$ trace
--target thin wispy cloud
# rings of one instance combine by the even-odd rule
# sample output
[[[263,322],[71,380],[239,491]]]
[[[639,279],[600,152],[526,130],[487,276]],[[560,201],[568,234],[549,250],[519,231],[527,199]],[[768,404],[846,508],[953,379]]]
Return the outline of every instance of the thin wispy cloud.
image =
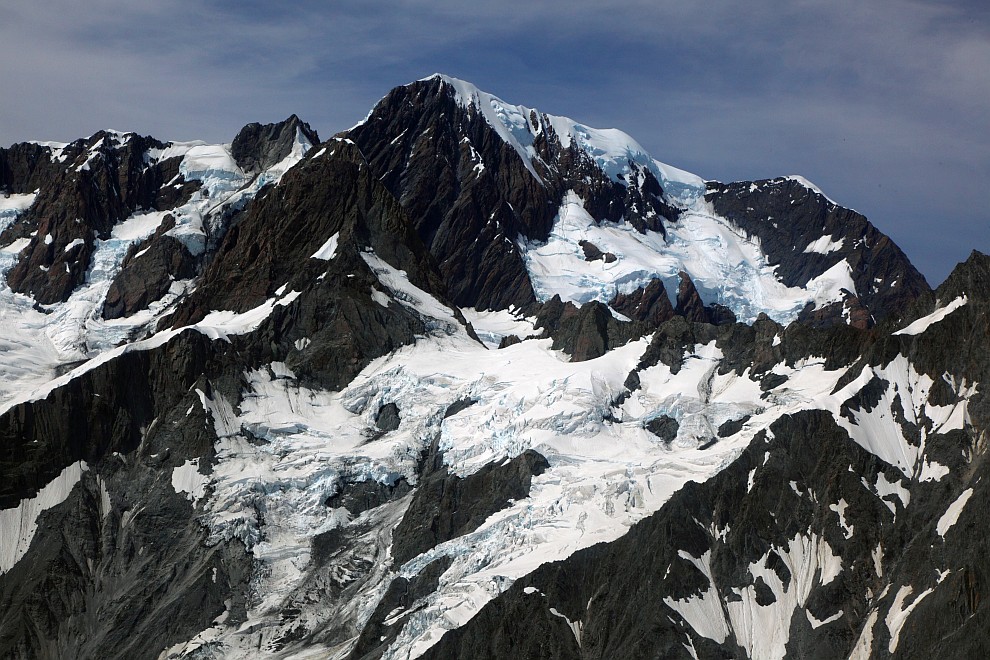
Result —
[[[369,3],[363,1],[274,3],[163,1],[152,4],[96,0],[87,4],[37,3],[5,8],[0,33],[1,144],[28,139],[72,139],[109,126],[175,139],[228,141],[246,121],[276,121],[295,111],[327,136],[358,121],[390,87],[439,71],[467,79],[504,98],[600,126],[622,128],[663,160],[710,178],[742,179],[801,173],[822,186],[833,198],[866,214],[903,247],[934,284],[973,247],[990,252],[990,222],[982,210],[982,191],[990,174],[990,9],[973,2],[754,1],[750,2],[529,2],[472,3],[416,0]]]

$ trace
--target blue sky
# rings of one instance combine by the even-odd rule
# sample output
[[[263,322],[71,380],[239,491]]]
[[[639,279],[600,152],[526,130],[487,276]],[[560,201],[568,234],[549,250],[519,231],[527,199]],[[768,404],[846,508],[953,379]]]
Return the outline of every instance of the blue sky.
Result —
[[[895,239],[934,285],[974,248],[990,253],[990,217],[985,200],[990,174],[990,5],[970,2],[830,1],[675,2],[630,0],[620,3],[505,0],[497,3],[350,0],[293,3],[163,0],[147,6],[115,0],[61,1],[5,6],[0,31],[0,90],[0,145],[29,139],[70,140],[109,127],[178,140],[229,141],[244,123],[276,121],[296,112],[326,137],[359,121],[390,88],[438,71],[462,78],[502,98],[601,127],[617,127],[632,135],[659,159],[711,179],[740,180],[801,173],[841,204],[857,209]]]

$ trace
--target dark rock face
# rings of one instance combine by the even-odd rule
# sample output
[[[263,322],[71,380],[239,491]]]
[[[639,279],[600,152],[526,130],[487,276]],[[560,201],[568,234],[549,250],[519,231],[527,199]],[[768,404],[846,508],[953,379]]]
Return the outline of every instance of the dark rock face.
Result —
[[[420,242],[402,208],[373,177],[355,147],[338,141],[331,154],[308,159],[286,174],[278,186],[260,194],[225,235],[214,257],[202,274],[199,287],[166,321],[175,328],[198,321],[212,310],[223,309],[245,312],[277,296],[276,291],[301,293],[289,306],[277,305],[258,336],[244,341],[243,350],[261,365],[266,360],[283,360],[307,383],[330,389],[341,389],[373,359],[412,342],[427,330],[421,318],[395,299],[384,306],[372,298],[373,290],[381,294],[384,287],[361,254],[373,254],[405,273],[410,282],[444,302],[446,293],[431,257]],[[336,256],[329,261],[310,257],[334,234],[339,236]],[[295,342],[306,340],[306,350],[294,349]]]
[[[435,591],[441,576],[450,566],[453,560],[448,557],[442,557],[430,563],[411,580],[400,576],[393,580],[363,630],[355,646],[347,657],[351,659],[369,660],[381,657],[395,639],[413,612],[411,609],[417,601]],[[394,616],[396,611],[404,611],[400,617]]]
[[[622,345],[647,333],[650,329],[645,323],[637,322],[630,323],[617,320],[611,313],[606,305],[596,301],[584,304],[579,308],[569,302],[563,303],[558,295],[540,307],[535,327],[543,330],[554,339],[553,349],[566,351],[574,362],[589,360],[604,355],[607,351]]]
[[[661,415],[651,420],[646,424],[645,428],[665,442],[669,444],[675,439],[679,428],[677,420],[667,415]]]
[[[990,256],[986,255],[974,250],[965,262],[957,266],[946,280],[936,291],[936,299],[945,305],[958,297],[965,296],[978,302],[990,301]]]
[[[327,499],[326,506],[334,508],[346,508],[352,516],[358,516],[362,513],[404,496],[411,490],[411,486],[403,477],[390,484],[384,483],[373,480],[367,480],[346,484],[341,491]]]
[[[791,657],[848,657],[864,634],[872,635],[872,655],[886,655],[896,640],[887,619],[902,623],[896,656],[986,657],[990,558],[983,512],[990,503],[986,445],[990,416],[990,258],[975,252],[934,294],[893,244],[862,218],[787,180],[710,186],[708,202],[762,244],[787,284],[801,284],[848,258],[856,291],[784,328],[767,317],[742,325],[725,307],[706,303],[684,273],[673,305],[660,280],[603,304],[537,303],[517,244],[546,239],[562,202],[572,190],[598,222],[626,222],[641,232],[661,232],[679,217],[652,174],[636,166],[614,182],[577,148],[565,148],[544,115],[528,117],[535,156],[529,164],[499,137],[478,110],[458,103],[449,84],[436,78],[394,90],[361,126],[327,143],[250,202],[216,220],[203,254],[194,256],[162,227],[128,254],[101,307],[104,319],[126,318],[162,298],[174,280],[195,278],[195,289],[160,326],[178,329],[215,311],[265,311],[264,320],[217,340],[190,328],[153,347],[135,346],[0,414],[0,510],[37,495],[69,466],[86,465],[65,499],[41,513],[31,546],[0,578],[0,658],[155,657],[221,621],[257,654],[285,656],[319,647],[350,658],[379,658],[417,618],[461,556],[420,557],[441,544],[478,530],[492,515],[531,495],[534,477],[551,468],[548,459],[532,449],[461,478],[445,465],[438,431],[414,468],[369,479],[364,463],[322,463],[311,546],[297,587],[257,626],[245,626],[264,567],[250,542],[274,509],[261,497],[237,502],[256,515],[257,527],[216,534],[207,502],[222,487],[217,480],[202,497],[182,488],[182,474],[207,475],[222,465],[232,437],[244,448],[282,451],[263,426],[223,429],[208,404],[224,399],[236,411],[263,394],[248,383],[260,371],[291,396],[346,387],[372,361],[423,339],[473,331],[455,307],[441,320],[422,314],[421,295],[485,309],[519,305],[573,362],[598,358],[636,338],[653,335],[611,412],[598,412],[607,430],[644,428],[669,446],[680,431],[675,407],[623,419],[644,370],[660,365],[693,373],[700,345],[718,348],[697,387],[698,400],[713,413],[691,452],[753,440],[710,480],[689,483],[617,541],[592,546],[522,577],[464,625],[443,635],[425,658],[744,657],[772,631],[787,637],[779,653]],[[148,165],[144,154],[165,145],[140,136],[103,133],[65,147],[60,161],[49,147],[27,144],[0,150],[0,194],[39,191],[36,203],[0,236],[0,242],[29,237],[10,284],[45,304],[66,299],[85,277],[96,241],[136,210],[167,210],[187,200],[200,184],[181,180],[178,158]],[[278,124],[249,124],[235,138],[234,157],[245,171],[257,173],[288,156],[296,139],[319,140],[296,116]],[[864,415],[889,404],[890,428],[946,475],[904,474],[848,436]],[[761,418],[778,401],[804,403],[801,379],[784,368],[809,363],[828,371],[843,369],[832,395],[855,383],[857,391],[831,408]],[[360,411],[356,441],[376,450],[416,428],[422,410],[403,401]],[[451,430],[486,395],[471,385],[432,407],[427,422]],[[757,400],[728,420],[712,387],[739,377]],[[962,296],[968,302],[918,334],[891,333]],[[906,385],[891,377],[859,377],[902,356],[918,374]],[[745,603],[747,615],[774,612],[775,631],[727,616]],[[971,498],[948,531],[935,531],[960,496]],[[589,261],[616,258],[587,241],[580,246]],[[224,656],[228,648],[212,642],[189,654]],[[334,235],[333,257],[312,257]],[[944,433],[947,411],[966,422]],[[420,446],[398,448],[412,466]],[[419,292],[388,286],[405,277]],[[691,617],[702,602],[705,622]]]
[[[283,284],[303,283],[342,263],[361,262],[360,251],[369,249],[395,267],[406,272],[412,284],[441,297],[444,289],[435,272],[434,262],[416,236],[407,216],[395,200],[374,178],[357,148],[337,141],[331,153],[307,159],[284,176],[279,186],[262,192],[235,225],[227,231],[215,257],[203,274],[204,284],[174,318],[173,323],[180,324],[197,321],[212,309],[231,309],[242,313],[265,301]],[[334,233],[339,235],[339,255],[330,261],[311,258]]]
[[[499,308],[530,303],[535,299],[515,241],[518,235],[540,238],[547,236],[559,202],[532,176],[514,150],[498,136],[481,115],[465,112],[443,82],[436,79],[398,88],[383,99],[364,123],[347,134],[369,158],[368,165],[414,220],[416,230],[438,262],[453,301],[460,306]]]
[[[424,657],[548,657],[546,648],[571,649],[564,657],[741,657],[750,655],[746,640],[767,639],[769,630],[724,615],[748,598],[753,608],[781,607],[780,590],[768,584],[779,580],[788,594],[806,561],[784,556],[802,546],[814,553],[815,544],[826,544],[838,563],[832,578],[820,564],[800,606],[784,610],[785,644],[781,650],[788,657],[848,657],[862,637],[872,638],[871,656],[886,656],[896,642],[896,657],[975,657],[987,651],[985,636],[974,628],[990,614],[980,595],[989,566],[980,517],[990,490],[979,476],[986,465],[987,396],[971,399],[972,427],[942,434],[926,419],[918,420],[929,431],[926,454],[951,470],[941,481],[910,478],[851,440],[829,412],[810,410],[782,417],[757,436],[732,464],[704,484],[688,484],[659,511],[616,542],[590,547],[561,562],[544,565],[491,602],[465,626],[447,633]],[[900,353],[925,373],[941,374],[951,364],[946,379],[980,381],[990,375],[986,350],[973,350],[990,342],[987,295],[982,275],[990,260],[975,254],[935,294],[943,306],[967,289],[968,303],[919,335],[890,335],[843,326],[821,329],[794,324],[785,331],[770,320],[715,329],[676,318],[662,327],[646,361],[663,361],[676,369],[678,346],[690,347],[714,330],[727,362],[766,373],[765,363],[817,354],[838,367],[853,365],[836,389],[861,373],[857,366],[886,365]],[[842,418],[874,409],[884,395],[909,396],[876,377],[842,406]],[[719,602],[702,623],[689,623],[678,604],[713,595]],[[945,510],[970,488],[969,503],[944,537],[935,529]],[[895,641],[887,623],[904,610],[904,602],[916,603]],[[698,634],[697,625],[712,631],[712,617],[726,618],[724,640]],[[542,613],[551,607],[575,627],[547,627]],[[723,423],[717,435],[725,438],[740,431],[747,417]],[[909,436],[919,428],[893,405],[897,425]],[[943,387],[933,387],[928,401],[952,402],[956,395]],[[904,495],[885,494],[882,483],[902,483]],[[511,640],[496,632],[512,628]]]
[[[376,416],[376,424],[379,429],[384,432],[394,431],[398,429],[401,421],[399,409],[395,403],[389,403],[380,408]]]
[[[617,294],[610,303],[611,307],[620,313],[634,320],[642,321],[654,326],[658,326],[673,317],[676,313],[662,283],[659,279],[654,279],[644,288],[642,287],[629,294]]]
[[[454,402],[447,409],[444,414],[444,419],[451,417],[465,410],[475,404],[475,400],[468,398],[464,398]]]
[[[715,303],[711,303],[707,308],[707,315],[710,322],[715,325],[730,325],[736,323],[737,320],[735,314],[728,307]]]
[[[61,657],[156,658],[160,651],[197,633],[226,611],[231,619],[244,621],[247,584],[252,560],[239,542],[207,545],[207,532],[195,521],[191,505],[158,477],[158,471],[147,464],[129,468],[118,461],[88,471],[66,501],[42,514],[37,535],[28,553],[0,581],[0,653],[9,658],[57,658]],[[129,510],[105,509],[101,503],[101,487],[110,490],[116,503],[136,507]],[[154,547],[154,561],[146,554]]]
[[[585,256],[585,261],[594,261],[601,260],[607,263],[614,263],[618,258],[613,254],[609,252],[603,253],[597,246],[590,242],[582,239],[579,243]]]
[[[422,658],[524,658],[536,660],[568,660],[587,657],[564,618],[554,614],[555,606],[544,594],[534,592],[522,598],[499,598],[491,602],[479,615],[486,617],[481,625],[468,624],[468,630],[462,632],[463,628],[444,634],[439,643],[426,651]],[[663,654],[659,657],[678,657]],[[525,622],[525,626],[519,626],[519,622]]]
[[[61,168],[57,160],[53,158],[51,148],[32,143],[13,144],[9,149],[0,148],[0,193],[21,194],[30,193],[45,186],[58,175]]]
[[[678,314],[685,317],[690,322],[708,322],[708,316],[703,302],[693,282],[687,273],[681,271],[679,274],[679,282],[677,294],[677,300],[675,309]]]
[[[502,349],[514,345],[521,343],[522,339],[516,335],[506,335],[499,341],[498,349]]]
[[[748,415],[739,419],[727,421],[720,425],[717,431],[718,437],[722,438],[731,436],[739,432],[750,418]]]
[[[547,657],[543,648],[572,648],[576,636],[568,626],[546,629],[540,611],[552,607],[572,622],[580,622],[580,649],[563,657],[599,658],[622,657],[691,657],[687,649],[693,646],[699,657],[745,657],[744,641],[736,637],[751,631],[730,628],[727,638],[719,644],[694,632],[669,603],[693,597],[712,588],[729,603],[733,593],[753,589],[756,606],[771,605],[773,594],[753,578],[750,567],[766,562],[786,585],[793,578],[774,550],[786,539],[817,534],[846,558],[847,565],[836,581],[810,590],[807,606],[823,620],[841,611],[840,617],[850,617],[849,625],[813,629],[800,609],[793,616],[787,650],[796,657],[838,657],[848,655],[859,634],[852,613],[865,611],[867,587],[878,593],[882,582],[873,569],[868,550],[881,540],[887,548],[895,516],[862,486],[848,465],[862,466],[873,479],[890,468],[843,436],[826,413],[811,412],[780,420],[772,429],[778,438],[786,431],[789,441],[754,442],[732,466],[704,484],[687,484],[661,511],[641,523],[618,541],[582,550],[565,561],[544,565],[484,608],[469,624],[445,634],[425,657]],[[834,522],[817,519],[812,501],[790,489],[788,480],[830,502],[859,491],[856,520],[848,520],[858,533],[847,540]],[[698,558],[710,551],[713,583],[689,561],[678,561],[678,553]],[[764,460],[764,450],[768,458],[766,477],[747,490],[747,474]],[[511,641],[491,634],[510,625],[515,632]],[[705,528],[729,530],[723,540],[713,539]],[[655,597],[658,590],[668,595],[664,601]],[[757,637],[769,631],[752,630]]]
[[[184,332],[159,350],[129,352],[74,379],[41,401],[18,404],[0,417],[0,437],[5,451],[0,456],[0,471],[5,477],[0,483],[0,507],[10,508],[22,499],[33,496],[70,464],[80,460],[97,464],[113,452],[129,453],[140,445],[146,429],[154,419],[175,407],[202,375],[219,369],[216,352],[223,349],[197,332]],[[200,439],[194,447],[204,453],[211,444],[211,439]]]
[[[533,476],[541,475],[550,466],[545,457],[534,451],[528,450],[511,460],[501,464],[491,463],[472,475],[462,478],[448,472],[446,467],[428,464],[427,471],[421,478],[405,516],[393,532],[392,555],[397,566],[437,545],[475,530],[492,514],[508,506],[510,500],[520,499],[528,496]]]
[[[101,510],[99,482],[88,473],[64,503],[43,513],[31,551],[0,581],[0,648],[6,658],[104,657],[109,658],[156,658],[160,650],[188,638],[227,610],[234,620],[243,620],[251,559],[238,542],[207,546],[205,530],[194,521],[190,504],[157,479],[154,471],[107,468],[111,471],[102,481],[121,504],[148,506],[143,516],[123,509]],[[156,547],[155,557],[142,556],[142,549]]]
[[[238,543],[205,544],[205,530],[187,502],[160,473],[194,458],[208,472],[217,437],[195,391],[212,398],[211,384],[222,382],[230,400],[239,400],[244,370],[283,360],[303,381],[322,387],[342,387],[370,360],[426,333],[423,320],[394,298],[384,304],[371,299],[372,288],[384,286],[360,254],[368,249],[400,266],[416,284],[442,298],[443,291],[431,261],[397,203],[366,172],[360,162],[346,159],[330,164],[331,176],[351,177],[345,185],[353,194],[331,210],[308,197],[309,178],[288,176],[280,191],[298,203],[288,226],[270,220],[279,213],[273,206],[250,205],[201,279],[200,295],[178,311],[187,320],[225,300],[246,310],[274,294],[277,277],[299,294],[290,304],[278,305],[252,333],[215,342],[195,331],[185,331],[159,349],[128,352],[57,389],[43,401],[20,404],[0,417],[2,487],[0,506],[9,507],[34,494],[73,462],[83,459],[100,479],[108,480],[116,460],[129,467],[119,475],[129,485],[111,488],[117,519],[130,530],[125,561],[111,556],[102,565],[91,543],[92,534],[73,534],[84,550],[54,539],[48,546],[59,557],[76,552],[69,566],[36,557],[35,545],[0,584],[6,615],[0,618],[0,655],[64,657],[72,649],[90,649],[95,657],[127,657],[155,657],[174,642],[189,639],[227,609],[232,623],[244,619],[244,596],[254,563]],[[355,568],[380,565],[364,535],[374,532],[359,526],[351,529],[335,551],[325,540],[314,545],[314,555],[323,572],[311,578],[345,604],[347,590],[376,576],[375,571]],[[172,262],[164,229],[135,250],[113,287],[120,295],[109,300],[112,313],[139,307],[156,294],[156,281],[139,282],[143,260],[160,259],[179,276],[185,273],[182,258]],[[329,503],[354,510],[387,509],[410,488],[403,479],[379,488],[351,485]],[[308,258],[327,238],[310,234],[313,226],[290,226],[308,212],[319,213],[341,237],[339,254],[330,261]],[[71,512],[54,524],[55,535],[75,524],[90,525],[103,544],[125,547],[118,537],[89,523],[103,516],[99,496],[88,495],[88,513]],[[279,248],[268,260],[257,260],[245,279],[231,260],[245,258],[255,241]],[[107,620],[63,623],[68,612],[86,611],[79,600],[89,598]],[[148,529],[137,538],[125,511],[147,508]],[[354,637],[353,620],[342,617],[340,626],[327,625],[324,635]],[[299,629],[289,624],[268,649],[274,652],[290,643]],[[38,578],[51,574],[60,584],[36,588]],[[278,257],[296,258],[295,267],[279,271]],[[175,554],[148,548],[175,542]],[[88,557],[98,562],[91,569],[74,557]],[[325,574],[356,575],[343,581],[330,579]],[[307,175],[324,176],[320,162]],[[105,581],[94,580],[89,571],[101,570]],[[115,598],[113,613],[100,603]],[[240,286],[243,297],[226,298]],[[262,237],[274,229],[280,232],[275,239]],[[150,597],[142,591],[148,585],[156,590]]]
[[[699,343],[707,343],[716,337],[716,328],[707,324],[692,324],[681,316],[675,316],[669,321],[660,326],[640,360],[635,371],[641,371],[652,366],[662,363],[668,366],[673,374],[679,372],[687,349]]]
[[[785,179],[725,184],[710,182],[706,197],[718,215],[725,217],[751,236],[757,237],[770,265],[777,267],[776,274],[787,286],[801,286],[845,259],[851,268],[851,276],[856,288],[857,305],[868,311],[875,321],[902,313],[914,301],[930,294],[930,286],[895,244],[858,213],[838,206],[796,181]],[[832,246],[820,252],[806,250],[822,238],[834,240]],[[868,322],[866,313],[856,310],[856,322],[864,327]],[[820,319],[806,317],[827,324],[834,322],[835,314]]]
[[[81,460],[88,466],[66,500],[41,515],[36,536],[26,554],[0,581],[0,655],[7,657],[63,657],[78,654],[94,657],[156,657],[161,650],[196,633],[227,609],[233,620],[243,620],[251,560],[239,542],[207,543],[207,532],[197,521],[190,502],[175,492],[167,473],[190,458],[210,457],[214,439],[203,414],[183,414],[199,405],[193,386],[209,389],[209,376],[220,379],[227,357],[225,347],[189,330],[158,349],[125,354],[78,377],[40,401],[19,404],[0,417],[0,437],[2,441],[0,507],[8,508],[35,494],[66,467]]]
[[[318,133],[294,114],[282,122],[268,124],[250,123],[243,127],[231,144],[231,152],[238,166],[246,172],[258,173],[284,160],[290,153],[298,135],[314,146],[320,142]]]

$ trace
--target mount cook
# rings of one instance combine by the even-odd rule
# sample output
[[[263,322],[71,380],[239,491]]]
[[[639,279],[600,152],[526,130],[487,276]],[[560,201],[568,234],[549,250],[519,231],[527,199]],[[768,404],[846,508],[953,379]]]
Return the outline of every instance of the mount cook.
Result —
[[[468,657],[582,658],[981,657],[990,653],[986,591],[990,564],[981,516],[990,494],[982,479],[987,452],[990,259],[976,251],[934,291],[887,235],[798,176],[727,184],[702,179],[655,160],[629,136],[507,103],[460,80],[438,75],[390,91],[360,124],[324,142],[301,119],[244,127],[230,144],[176,143],[107,130],[69,144],[21,143],[0,153],[0,655],[13,658]]]

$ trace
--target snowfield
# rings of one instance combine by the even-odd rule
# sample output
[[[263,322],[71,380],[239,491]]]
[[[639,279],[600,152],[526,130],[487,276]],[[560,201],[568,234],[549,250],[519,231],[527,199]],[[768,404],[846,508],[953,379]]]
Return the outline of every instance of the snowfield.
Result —
[[[914,447],[899,435],[876,434],[865,416],[850,422],[839,414],[840,405],[869,381],[865,375],[833,394],[844,369],[829,372],[818,360],[773,369],[789,379],[762,399],[759,385],[747,372],[718,374],[722,354],[714,344],[696,345],[677,374],[662,364],[640,372],[642,387],[617,408],[613,406],[625,378],[649,344],[649,338],[634,341],[599,358],[576,364],[550,347],[550,339],[532,339],[495,352],[471,339],[445,315],[434,334],[372,363],[341,393],[304,389],[282,363],[244,375],[251,386],[240,403],[202,398],[220,436],[220,464],[209,478],[213,495],[202,502],[204,518],[218,539],[238,535],[266,567],[254,584],[257,596],[250,622],[274,626],[279,608],[305,580],[313,536],[352,522],[343,508],[327,514],[323,503],[345,481],[372,479],[391,484],[401,477],[415,483],[418,452],[436,436],[450,470],[464,476],[533,448],[548,459],[552,468],[534,479],[530,496],[491,516],[478,530],[440,545],[399,567],[397,575],[411,577],[442,555],[454,560],[436,591],[419,603],[385,658],[413,658],[436,642],[445,631],[463,624],[493,598],[543,563],[563,559],[580,549],[621,536],[633,524],[659,509],[687,480],[704,481],[737,457],[759,432],[782,415],[810,409],[828,409],[858,443],[903,470],[907,479],[942,474],[928,463],[922,447]],[[842,569],[835,552],[818,537],[798,537],[779,551],[792,575],[792,584],[781,584],[773,571],[756,566],[778,598],[774,608],[756,606],[754,593],[742,591],[724,619],[715,596],[668,602],[701,634],[719,642],[732,628],[754,658],[783,657],[789,619],[815,584],[825,584]],[[901,357],[877,372],[924,402],[930,383]],[[905,406],[917,421],[929,414],[941,432],[963,426],[965,399],[951,410],[933,409],[921,403]],[[234,657],[249,657],[259,637],[220,627],[208,639],[222,643]],[[524,317],[473,313],[485,336],[529,326]],[[368,443],[378,409],[391,402],[398,406],[402,420],[398,429]],[[679,420],[679,432],[669,446],[643,428],[645,421],[662,414]],[[888,505],[891,494],[910,504],[905,486],[880,477],[873,492]],[[750,415],[742,431],[711,444],[719,424]],[[417,303],[404,302],[425,317],[443,307],[419,290]],[[398,273],[378,265],[391,289],[411,287]],[[476,403],[445,420],[448,405],[468,398]],[[241,428],[269,441],[259,447],[238,434]],[[256,519],[258,498],[264,500],[265,520]],[[376,590],[369,588],[365,598],[373,604]],[[888,402],[872,412],[882,416]],[[770,638],[758,631],[777,630]]]
[[[713,212],[710,205],[699,199],[674,223],[667,226],[667,238],[656,232],[640,233],[627,223],[597,223],[585,209],[581,199],[571,191],[565,198],[547,242],[520,241],[519,246],[538,299],[544,301],[556,295],[578,305],[595,300],[607,303],[618,294],[628,294],[656,279],[661,279],[669,296],[676,296],[679,271],[688,272],[705,303],[716,302],[730,308],[741,322],[751,323],[762,313],[783,324],[793,321],[809,301],[817,308],[843,300],[842,290],[856,291],[848,262],[842,261],[801,288],[784,286],[775,275],[775,268],[768,265],[757,240],[744,235],[742,231]],[[580,241],[589,241],[601,250],[616,255],[616,262],[586,261]]]

